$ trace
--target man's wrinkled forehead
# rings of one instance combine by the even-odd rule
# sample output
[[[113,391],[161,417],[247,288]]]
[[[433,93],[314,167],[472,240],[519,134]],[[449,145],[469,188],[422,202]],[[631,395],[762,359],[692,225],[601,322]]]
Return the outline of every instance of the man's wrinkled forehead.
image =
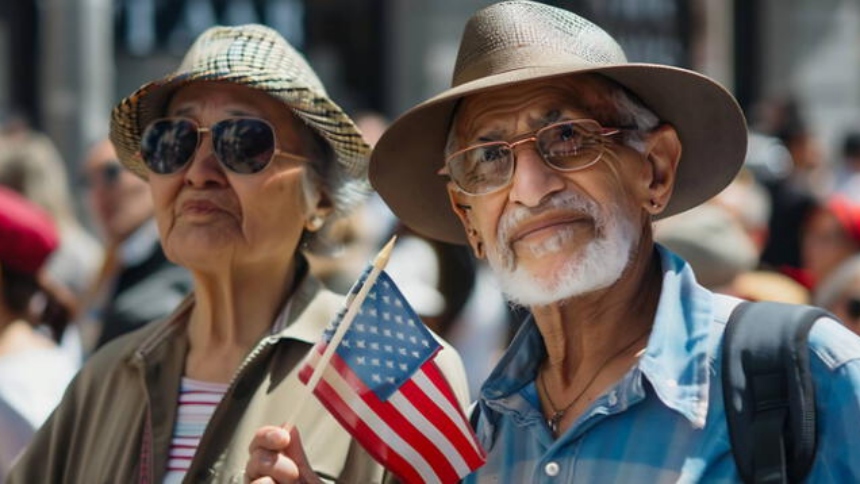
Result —
[[[454,114],[452,128],[457,139],[461,140],[488,134],[509,135],[513,133],[505,133],[506,126],[510,126],[514,120],[524,116],[529,129],[536,129],[558,120],[564,116],[590,118],[603,122],[614,117],[615,113],[609,112],[612,105],[609,101],[614,87],[611,82],[599,75],[585,74],[534,80],[470,95],[461,100]]]

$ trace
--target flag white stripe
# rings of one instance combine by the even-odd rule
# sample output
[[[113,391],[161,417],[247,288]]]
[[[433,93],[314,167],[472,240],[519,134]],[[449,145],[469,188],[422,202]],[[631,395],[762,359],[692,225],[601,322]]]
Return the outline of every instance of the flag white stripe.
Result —
[[[439,427],[427,419],[426,415],[420,411],[398,390],[389,399],[409,421],[419,429],[443,454],[455,470],[458,475],[463,476],[471,472],[468,465],[449,439],[441,433]],[[413,375],[413,379],[421,388],[447,416],[449,420],[454,421],[463,420],[445,397],[436,391],[436,387],[426,375],[422,369]]]
[[[380,418],[364,401],[356,397],[355,392],[348,383],[332,366],[325,369],[322,379],[326,380],[338,395],[352,411],[361,416],[363,421],[376,433],[377,437],[395,451],[419,473],[425,482],[441,482],[432,467],[417,450],[413,448],[411,444],[401,438],[388,424],[385,420]]]

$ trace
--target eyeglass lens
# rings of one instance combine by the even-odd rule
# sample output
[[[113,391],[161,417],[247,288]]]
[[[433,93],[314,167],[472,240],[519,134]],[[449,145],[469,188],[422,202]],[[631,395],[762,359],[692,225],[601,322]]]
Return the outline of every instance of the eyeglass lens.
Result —
[[[273,129],[269,123],[261,119],[251,118],[228,118],[213,124],[210,129],[214,154],[221,164],[230,171],[241,174],[252,174],[263,170],[271,161],[275,152],[275,139]],[[200,128],[194,121],[184,118],[168,118],[155,121],[148,126],[141,139],[141,155],[148,168],[157,174],[169,174],[177,172],[184,168],[192,159],[200,141]]]
[[[538,152],[546,163],[557,170],[570,171],[586,168],[598,160],[603,152],[602,126],[594,120],[577,120],[553,124],[538,130],[533,137]],[[477,145],[463,150],[449,158],[448,165],[449,177],[465,192],[476,195],[488,193],[508,184],[513,174],[515,159],[512,146],[520,143],[492,142]]]

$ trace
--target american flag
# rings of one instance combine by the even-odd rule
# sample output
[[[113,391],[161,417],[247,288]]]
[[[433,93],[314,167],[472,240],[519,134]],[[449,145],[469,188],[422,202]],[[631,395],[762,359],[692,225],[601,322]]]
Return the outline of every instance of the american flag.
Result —
[[[392,280],[382,271],[370,289],[313,391],[321,402],[376,460],[406,483],[454,483],[480,466],[485,462],[485,453],[478,443],[447,381],[433,360],[441,347],[409,305]],[[300,372],[299,377],[307,385],[328,344],[366,278],[369,270],[352,290],[347,305],[334,320]]]

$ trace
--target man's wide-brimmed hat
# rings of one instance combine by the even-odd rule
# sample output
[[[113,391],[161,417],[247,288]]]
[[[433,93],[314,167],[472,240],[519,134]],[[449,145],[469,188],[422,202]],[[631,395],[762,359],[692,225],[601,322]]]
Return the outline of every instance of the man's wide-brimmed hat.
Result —
[[[166,106],[177,89],[193,81],[218,81],[242,85],[265,92],[280,101],[330,145],[334,150],[340,186],[334,187],[339,193],[332,193],[336,212],[347,212],[360,199],[360,195],[369,190],[366,179],[370,149],[355,124],[337,104],[330,99],[320,80],[304,58],[276,31],[266,26],[251,24],[233,27],[212,27],[201,34],[190,48],[176,71],[162,78],[146,84],[120,102],[112,111],[110,136],[121,162],[134,173],[144,178],[148,178],[148,172],[139,154],[141,134],[150,122],[165,115]]]
[[[743,162],[746,149],[746,125],[742,112],[731,94],[716,82],[696,72],[664,65],[628,62],[620,46],[602,29],[571,12],[530,1],[515,0],[495,4],[477,12],[466,25],[460,45],[451,88],[406,112],[393,123],[375,146],[369,173],[371,184],[401,220],[417,232],[436,239],[457,243],[465,243],[464,229],[450,209],[445,178],[436,174],[444,163],[444,151],[453,114],[458,101],[465,96],[530,81],[574,74],[597,73],[618,83],[633,93],[664,122],[670,123],[678,132],[683,147],[672,199],[659,217],[665,217],[693,207],[716,194],[731,181]]]

